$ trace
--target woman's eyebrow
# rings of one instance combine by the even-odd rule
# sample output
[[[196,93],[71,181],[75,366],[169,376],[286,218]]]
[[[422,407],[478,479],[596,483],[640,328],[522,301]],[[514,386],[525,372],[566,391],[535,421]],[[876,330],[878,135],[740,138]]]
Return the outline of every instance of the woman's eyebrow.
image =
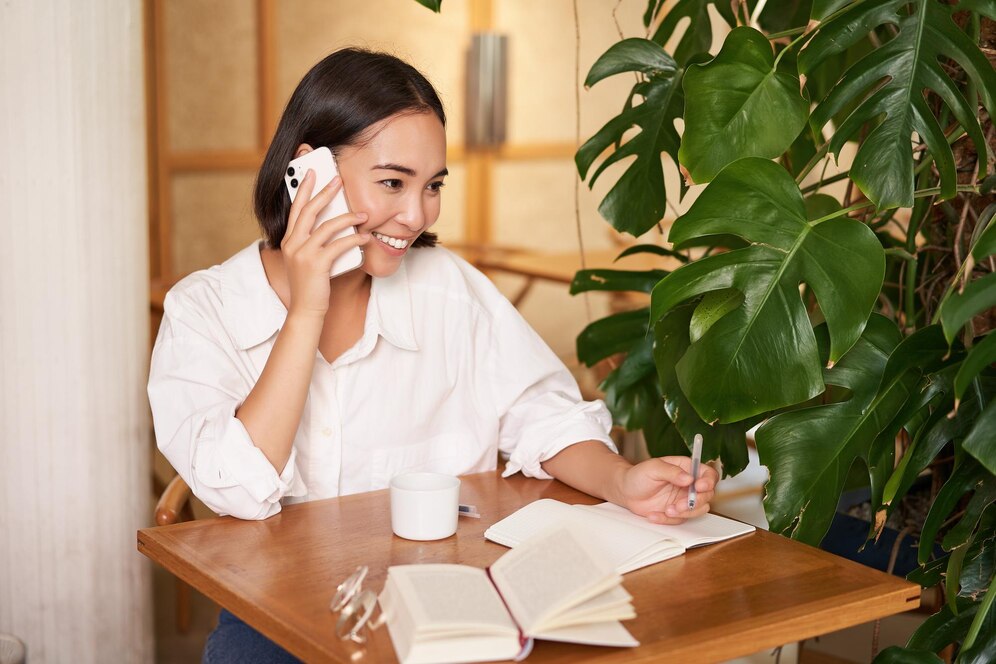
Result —
[[[388,164],[379,164],[374,166],[371,170],[391,170],[403,173],[411,177],[415,177],[417,174],[415,170],[398,164],[386,163]],[[449,174],[447,168],[444,168],[433,176],[433,178],[441,177]]]

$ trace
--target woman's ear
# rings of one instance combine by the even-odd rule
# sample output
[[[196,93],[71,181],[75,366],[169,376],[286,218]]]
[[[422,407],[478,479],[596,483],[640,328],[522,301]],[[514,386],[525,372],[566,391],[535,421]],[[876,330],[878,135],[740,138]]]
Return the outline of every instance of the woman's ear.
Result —
[[[313,151],[313,148],[309,145],[305,143],[301,143],[295,152],[294,158],[298,158],[304,155]]]

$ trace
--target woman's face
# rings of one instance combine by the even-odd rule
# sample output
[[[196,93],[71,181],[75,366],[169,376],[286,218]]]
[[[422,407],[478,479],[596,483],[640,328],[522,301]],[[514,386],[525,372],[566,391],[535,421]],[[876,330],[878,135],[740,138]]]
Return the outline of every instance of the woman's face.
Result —
[[[394,273],[418,236],[434,224],[440,212],[441,189],[446,171],[446,144],[444,126],[433,112],[399,114],[385,119],[371,127],[372,138],[361,145],[344,147],[338,152],[337,161],[350,209],[354,212],[365,212],[369,218],[356,229],[374,236],[364,247],[363,271],[374,277],[385,277]],[[301,145],[298,155],[311,150],[310,146]]]

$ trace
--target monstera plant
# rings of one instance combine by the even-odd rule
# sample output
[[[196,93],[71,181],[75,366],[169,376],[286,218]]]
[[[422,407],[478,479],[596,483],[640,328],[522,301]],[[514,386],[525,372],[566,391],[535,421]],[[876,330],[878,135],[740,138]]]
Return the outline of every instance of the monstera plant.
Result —
[[[992,113],[996,112],[996,3],[992,0],[802,0],[769,3],[679,0],[665,13],[660,2],[650,0],[645,17],[651,39],[627,38],[612,46],[589,70],[586,87],[623,72],[638,77],[620,112],[582,146],[575,155],[579,173],[591,186],[616,163],[615,181],[598,209],[617,230],[641,237],[661,222],[669,194],[680,200],[692,184],[699,194],[666,234],[670,247],[640,243],[625,251],[672,255],[681,266],[670,272],[595,270],[578,272],[571,290],[640,290],[650,294],[650,308],[617,314],[593,323],[578,338],[578,356],[588,364],[625,354],[602,386],[618,423],[643,431],[651,454],[683,453],[696,432],[705,438],[705,456],[721,459],[726,473],[737,474],[747,462],[746,431],[759,423],[755,445],[770,474],[764,503],[771,530],[817,545],[827,533],[843,490],[858,475],[869,488],[871,511],[868,538],[873,540],[921,475],[935,477],[931,508],[918,526],[920,568],[909,576],[927,587],[944,582],[947,602],[903,647],[879,653],[880,661],[940,661],[935,653],[955,642],[961,663],[996,660],[996,617],[990,588],[996,556],[996,334],[991,334],[996,294]],[[707,52],[713,40],[710,5],[731,27],[717,54]],[[664,187],[662,159],[678,164],[687,181],[675,192]],[[663,49],[685,17],[691,20],[671,54]],[[847,180],[844,196],[830,196],[827,185]],[[841,172],[822,176],[831,159]],[[851,155],[847,165],[838,161],[846,147]]]
[[[643,241],[620,254],[620,269],[579,271],[571,291],[641,291],[650,295],[650,306],[593,321],[577,338],[578,357],[589,366],[613,357],[616,366],[601,385],[617,423],[643,433],[651,454],[686,453],[694,434],[704,435],[704,456],[722,461],[725,474],[736,474],[748,464],[746,433],[755,426],[759,459],[771,471],[763,502],[771,530],[816,545],[827,534],[844,487],[863,483],[870,495],[869,540],[875,540],[908,493],[929,476],[930,508],[916,525],[920,567],[909,576],[926,587],[944,583],[946,602],[903,647],[886,648],[875,661],[938,662],[937,652],[954,643],[959,663],[996,661],[996,594],[989,592],[996,566],[996,350],[996,238],[993,115],[996,111],[996,0],[648,0],[644,19],[648,38],[623,38],[590,67],[585,87],[622,74],[636,79],[620,110],[575,154],[579,176],[591,186],[604,177],[615,179],[598,210],[618,232],[654,238],[668,203],[698,193],[661,242]],[[676,270],[626,271],[626,257],[642,251],[669,257]],[[718,53],[709,53],[714,38],[711,12],[730,25]],[[676,164],[686,181],[668,192],[662,165]]]

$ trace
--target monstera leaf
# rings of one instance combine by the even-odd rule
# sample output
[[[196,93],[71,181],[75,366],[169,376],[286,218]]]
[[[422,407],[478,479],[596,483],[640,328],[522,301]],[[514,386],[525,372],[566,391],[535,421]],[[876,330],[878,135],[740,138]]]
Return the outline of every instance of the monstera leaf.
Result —
[[[943,543],[943,548],[948,551],[965,542],[984,511],[996,498],[996,476],[989,472],[970,456],[962,454],[956,461],[955,469],[935,497],[922,527],[918,557],[921,565],[927,562],[933,550],[934,540],[948,516],[961,503],[968,492],[973,494],[958,525],[946,534]]]
[[[668,416],[686,444],[693,442],[695,434],[703,435],[702,459],[722,459],[724,474],[735,475],[744,469],[748,462],[746,442],[746,432],[756,422],[746,421],[729,424],[716,424],[712,426],[702,420],[691,406],[681,388],[674,367],[690,345],[690,326],[699,306],[694,302],[676,308],[654,326],[653,361],[657,368],[657,375]]]
[[[913,440],[887,482],[882,500],[889,513],[912,486],[918,476],[951,441],[964,438],[978,420],[990,394],[996,393],[996,382],[990,379],[979,379],[972,397],[964,401],[955,413],[951,413],[953,402],[950,397],[951,386],[949,378],[943,371],[929,375],[928,385],[946,395],[933,410],[923,424],[913,430]]]
[[[605,394],[605,401],[613,417],[613,421],[630,431],[645,428],[649,412],[661,404],[661,394],[656,384],[652,352],[653,338],[648,335],[631,347],[622,363],[608,375],[599,387]]]
[[[957,591],[957,595],[974,599],[985,593],[996,566],[996,513],[990,512],[985,515],[984,523],[980,524],[979,534],[967,548],[963,560]],[[945,580],[944,576],[949,565],[951,554],[946,554],[935,560],[929,562],[909,574],[906,578],[926,588],[932,587]]]
[[[655,323],[681,303],[713,291],[735,289],[743,295],[743,303],[711,324],[701,337],[691,344],[677,365],[678,383],[704,422],[734,422],[809,399],[824,391],[815,337],[797,286],[803,281],[814,291],[829,327],[831,364],[839,360],[860,336],[882,284],[885,266],[884,253],[872,230],[855,220],[838,215],[809,220],[802,194],[790,175],[781,166],[761,158],[747,158],[735,162],[722,171],[671,229],[669,239],[679,247],[715,234],[734,234],[752,243],[746,248],[706,257],[674,270],[653,289],[650,320]]]
[[[708,182],[726,165],[740,158],[750,156],[774,158],[786,151],[807,122],[809,102],[799,94],[799,77],[775,70],[771,45],[763,34],[749,27],[739,27],[730,32],[716,58],[706,64],[689,66],[682,83],[686,99],[685,128],[678,156],[696,183]]]
[[[981,278],[969,282],[962,292],[953,294],[942,302],[940,309],[940,319],[946,335],[949,341],[954,340],[961,328],[975,316],[996,306],[996,273],[991,273]]]
[[[634,86],[622,112],[608,122],[591,138],[581,146],[574,158],[582,180],[586,179],[593,163],[609,146],[616,145],[615,150],[597,167],[587,184],[592,187],[606,168],[628,157],[637,156],[604,198],[599,207],[599,213],[618,230],[638,236],[650,229],[663,217],[666,201],[661,154],[667,152],[676,162],[680,139],[673,122],[683,114],[683,100],[680,83],[681,72],[673,59],[658,45],[651,41],[634,38],[618,42],[599,58],[591,69],[585,82],[586,88],[607,77],[626,72],[641,72],[646,78]],[[639,127],[639,132],[630,138],[629,133],[633,127]],[[633,104],[638,97],[642,103]]]
[[[911,395],[914,381],[903,377],[880,392],[879,385],[890,355],[901,339],[898,328],[886,318],[874,314],[860,339],[838,364],[824,371],[825,382],[848,389],[851,397],[841,402],[804,408],[776,415],[760,427],[755,437],[761,463],[770,469],[771,479],[766,486],[765,510],[772,531],[786,533],[799,540],[818,546],[829,527],[848,473],[855,461],[860,459],[871,469],[882,461],[871,458],[873,443],[892,421]]]
[[[709,51],[712,41],[712,23],[709,11],[711,5],[715,10],[731,28],[738,23],[729,0],[679,0],[673,6],[666,10],[667,13],[653,36],[653,41],[662,46],[667,42],[683,19],[687,18],[691,20],[674,50],[674,58],[682,65],[687,64],[694,55]],[[654,10],[661,11],[666,3],[659,0],[649,0],[644,17],[644,25],[649,26],[656,15]],[[753,0],[748,3],[751,9],[755,3]]]
[[[648,336],[648,310],[645,308],[611,315],[593,322],[584,328],[576,340],[577,358],[589,367],[614,354],[627,351],[641,340]]]
[[[939,657],[935,653],[923,651],[915,651],[897,646],[890,646],[879,653],[874,660],[874,664],[944,664],[944,660]]]
[[[964,449],[971,454],[993,474],[996,474],[996,446],[993,441],[996,440],[996,397],[987,404],[963,442]]]
[[[808,75],[828,58],[849,48],[879,26],[891,24],[899,31],[895,37],[848,69],[811,115],[810,124],[818,134],[834,114],[857,98],[865,98],[839,126],[830,141],[830,150],[837,155],[846,141],[856,139],[864,125],[871,126],[854,158],[849,175],[865,195],[881,209],[913,206],[913,158],[910,139],[914,130],[926,142],[941,177],[941,198],[950,198],[956,194],[957,177],[954,157],[943,130],[931,111],[923,92],[930,89],[941,99],[971,139],[978,153],[980,177],[986,176],[988,147],[976,114],[976,99],[966,100],[943,65],[947,59],[955,60],[974,84],[990,116],[996,113],[996,73],[979,49],[953,21],[952,12],[971,8],[996,17],[996,5],[989,0],[965,0],[953,6],[936,0],[883,0],[857,3],[819,27],[798,58],[799,72]],[[840,3],[818,3],[824,5],[836,6]]]
[[[854,1],[855,0],[813,0],[811,18],[817,21],[822,21],[833,13]]]

